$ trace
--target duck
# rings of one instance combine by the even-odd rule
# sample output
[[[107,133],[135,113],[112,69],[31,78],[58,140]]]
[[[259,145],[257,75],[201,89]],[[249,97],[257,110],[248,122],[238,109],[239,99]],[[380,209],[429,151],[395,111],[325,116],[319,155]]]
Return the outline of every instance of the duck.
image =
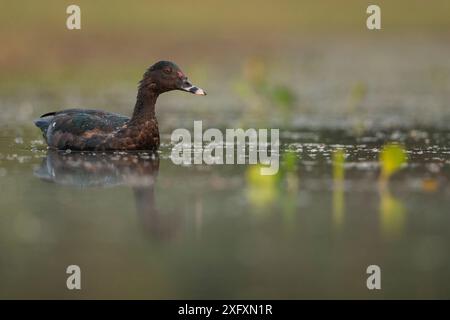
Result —
[[[180,90],[197,95],[207,95],[204,90],[192,84],[187,77],[175,63],[168,61],[160,61],[147,68],[139,84],[133,113],[131,117],[106,111],[89,109],[68,109],[44,114],[33,122],[41,130],[45,141],[50,149],[78,151],[112,151],[145,150],[154,151],[158,149],[160,144],[160,138],[158,124],[155,114],[155,106],[158,96],[163,93],[176,90]]]

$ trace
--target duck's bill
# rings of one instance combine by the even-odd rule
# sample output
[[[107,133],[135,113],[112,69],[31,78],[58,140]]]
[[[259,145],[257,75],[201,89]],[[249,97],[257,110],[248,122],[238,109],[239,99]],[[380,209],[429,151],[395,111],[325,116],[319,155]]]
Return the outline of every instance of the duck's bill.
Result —
[[[202,89],[196,86],[192,85],[189,83],[190,84],[184,85],[181,89],[181,90],[192,93],[198,95],[206,95],[206,92]]]

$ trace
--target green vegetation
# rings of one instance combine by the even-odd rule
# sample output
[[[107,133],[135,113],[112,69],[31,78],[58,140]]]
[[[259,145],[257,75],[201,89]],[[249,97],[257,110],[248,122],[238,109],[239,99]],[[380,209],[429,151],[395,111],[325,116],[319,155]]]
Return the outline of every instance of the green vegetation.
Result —
[[[381,179],[386,180],[390,178],[393,174],[403,167],[407,162],[407,155],[405,149],[402,145],[392,143],[384,146],[380,154],[381,175]]]

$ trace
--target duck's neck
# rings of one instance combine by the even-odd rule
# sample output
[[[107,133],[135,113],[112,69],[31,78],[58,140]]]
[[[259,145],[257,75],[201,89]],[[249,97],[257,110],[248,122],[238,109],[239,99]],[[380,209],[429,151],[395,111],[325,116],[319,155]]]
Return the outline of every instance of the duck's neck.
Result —
[[[149,90],[144,90],[143,88],[139,88],[137,96],[134,110],[133,115],[130,121],[131,123],[135,123],[144,122],[155,118],[155,104],[158,97],[158,94]]]

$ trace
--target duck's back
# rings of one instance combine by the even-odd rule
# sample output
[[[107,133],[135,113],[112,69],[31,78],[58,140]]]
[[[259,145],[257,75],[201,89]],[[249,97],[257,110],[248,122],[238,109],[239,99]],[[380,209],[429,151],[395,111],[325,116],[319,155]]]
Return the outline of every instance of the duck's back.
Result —
[[[35,125],[40,128],[49,146],[60,149],[65,149],[69,148],[75,150],[94,149],[89,146],[97,146],[108,134],[117,130],[126,124],[131,119],[122,115],[98,110],[82,109],[69,109],[61,111],[48,113],[43,115],[34,121]]]

